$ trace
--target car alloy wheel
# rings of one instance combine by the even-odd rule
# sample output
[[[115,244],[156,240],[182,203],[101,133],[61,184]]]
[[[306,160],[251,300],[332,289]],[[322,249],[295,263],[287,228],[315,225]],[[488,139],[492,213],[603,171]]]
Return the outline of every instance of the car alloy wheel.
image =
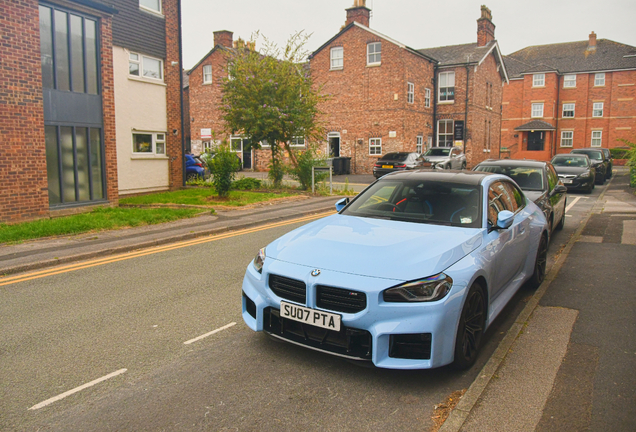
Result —
[[[532,276],[530,280],[530,284],[531,288],[535,289],[539,287],[545,278],[547,262],[547,257],[548,243],[545,235],[542,235],[540,240],[534,267],[534,271]]]
[[[456,340],[453,366],[458,369],[468,369],[475,363],[480,346],[485,326],[486,313],[485,308],[485,300],[482,287],[479,283],[475,282],[470,289],[460,317]]]
[[[199,176],[195,173],[188,173],[186,177],[186,181],[195,181],[197,180]]]

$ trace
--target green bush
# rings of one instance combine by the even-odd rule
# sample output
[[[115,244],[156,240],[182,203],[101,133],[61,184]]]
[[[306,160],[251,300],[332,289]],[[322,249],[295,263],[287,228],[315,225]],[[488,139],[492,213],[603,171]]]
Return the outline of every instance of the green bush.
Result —
[[[235,174],[239,169],[239,160],[236,155],[236,153],[232,151],[226,143],[217,147],[216,154],[212,157],[207,159],[208,167],[212,176],[212,184],[217,192],[219,197],[227,197],[232,186]]]
[[[281,158],[276,158],[271,161],[268,167],[269,168],[268,177],[272,182],[274,187],[279,188],[281,187],[283,178],[284,177],[285,169],[281,161],[279,159]]]
[[[626,159],[628,158],[629,148],[611,148],[610,151],[611,157],[615,159]]]
[[[301,190],[306,190],[311,189],[312,183],[312,167],[323,166],[327,165],[325,159],[317,157],[314,147],[308,147],[307,150],[299,152],[295,152],[297,162],[297,166],[288,168],[290,176],[299,182]],[[323,171],[315,172],[315,182],[317,183],[325,179],[329,174]]]
[[[262,189],[262,181],[259,179],[248,177],[244,177],[240,179],[233,182],[232,188],[236,190],[247,190]]]

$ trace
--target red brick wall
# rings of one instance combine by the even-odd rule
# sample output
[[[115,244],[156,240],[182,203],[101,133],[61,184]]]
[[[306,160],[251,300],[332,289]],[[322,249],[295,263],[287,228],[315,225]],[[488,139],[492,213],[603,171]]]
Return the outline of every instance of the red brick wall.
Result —
[[[183,163],[182,136],[181,83],[182,68],[179,55],[179,31],[178,0],[163,0],[163,8],[166,24],[166,49],[165,70],[167,121],[168,130],[167,137],[167,154],[170,159],[170,166],[169,181],[171,190],[177,189],[183,185]]]
[[[352,158],[352,173],[372,173],[372,166],[380,155],[369,155],[369,138],[382,138],[382,154],[394,151],[415,151],[417,134],[423,135],[425,144],[428,136],[432,134],[434,93],[432,83],[434,67],[432,63],[362,29],[354,26],[313,57],[311,61],[311,71],[315,86],[331,97],[319,107],[324,114],[320,120],[324,123],[325,132],[340,132],[340,155]],[[381,66],[366,66],[367,42],[382,42]],[[330,47],[344,47],[344,66],[342,70],[330,70]],[[407,103],[407,81],[415,85],[414,104]],[[425,88],[431,88],[431,108],[424,108]],[[326,140],[318,143],[323,155],[328,153],[328,144]],[[395,132],[395,137],[390,137],[388,132]]]
[[[0,1],[0,55],[2,67],[0,69],[0,222],[13,222],[49,216],[48,199],[41,76],[38,2],[33,0]]]
[[[622,138],[634,141],[636,137],[636,71],[605,72],[605,86],[594,86],[595,74],[577,74],[576,88],[563,88],[564,77],[554,73],[546,74],[546,82],[544,87],[532,87],[533,74],[525,75],[523,80],[514,80],[504,87],[504,93],[502,131],[502,146],[507,147],[512,158],[529,158],[548,161],[555,153],[568,153],[574,148],[591,147],[592,131],[602,130],[602,147],[609,148],[624,145],[617,139]],[[544,121],[556,126],[558,116],[558,130],[554,133],[548,132],[544,152],[527,151],[526,133],[514,131],[514,128],[531,121],[531,106],[532,102],[544,102]],[[561,147],[561,134],[563,130],[573,131],[573,147]],[[575,118],[563,118],[563,103],[575,103]],[[593,102],[603,102],[604,106],[603,118],[592,117]]]
[[[112,48],[112,22],[110,18],[102,18],[100,21],[101,42],[101,74],[104,132],[105,159],[107,188],[107,198],[113,206],[118,204],[118,187],[116,135],[115,114],[114,85]]]

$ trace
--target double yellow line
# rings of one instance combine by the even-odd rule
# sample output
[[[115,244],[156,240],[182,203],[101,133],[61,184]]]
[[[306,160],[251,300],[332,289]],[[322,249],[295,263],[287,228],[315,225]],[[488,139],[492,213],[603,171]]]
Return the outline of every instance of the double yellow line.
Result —
[[[83,262],[15,276],[0,278],[0,286],[8,285],[65,273],[88,268],[130,259],[159,253],[225,239],[298,223],[307,222],[325,217],[334,212],[330,211],[329,212],[316,214],[294,219],[263,225],[262,226],[198,238],[173,244],[146,249]]]

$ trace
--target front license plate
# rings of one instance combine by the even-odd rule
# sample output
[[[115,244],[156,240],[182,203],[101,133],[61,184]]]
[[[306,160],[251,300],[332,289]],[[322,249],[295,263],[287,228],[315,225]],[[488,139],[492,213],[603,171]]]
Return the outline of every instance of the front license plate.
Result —
[[[382,168],[387,169],[391,169],[394,167],[391,165],[382,165]]]
[[[567,179],[563,179],[562,182],[565,184],[572,184],[572,180]]]
[[[280,301],[280,316],[286,318],[318,327],[336,331],[340,331],[341,321],[340,315],[308,308]]]

